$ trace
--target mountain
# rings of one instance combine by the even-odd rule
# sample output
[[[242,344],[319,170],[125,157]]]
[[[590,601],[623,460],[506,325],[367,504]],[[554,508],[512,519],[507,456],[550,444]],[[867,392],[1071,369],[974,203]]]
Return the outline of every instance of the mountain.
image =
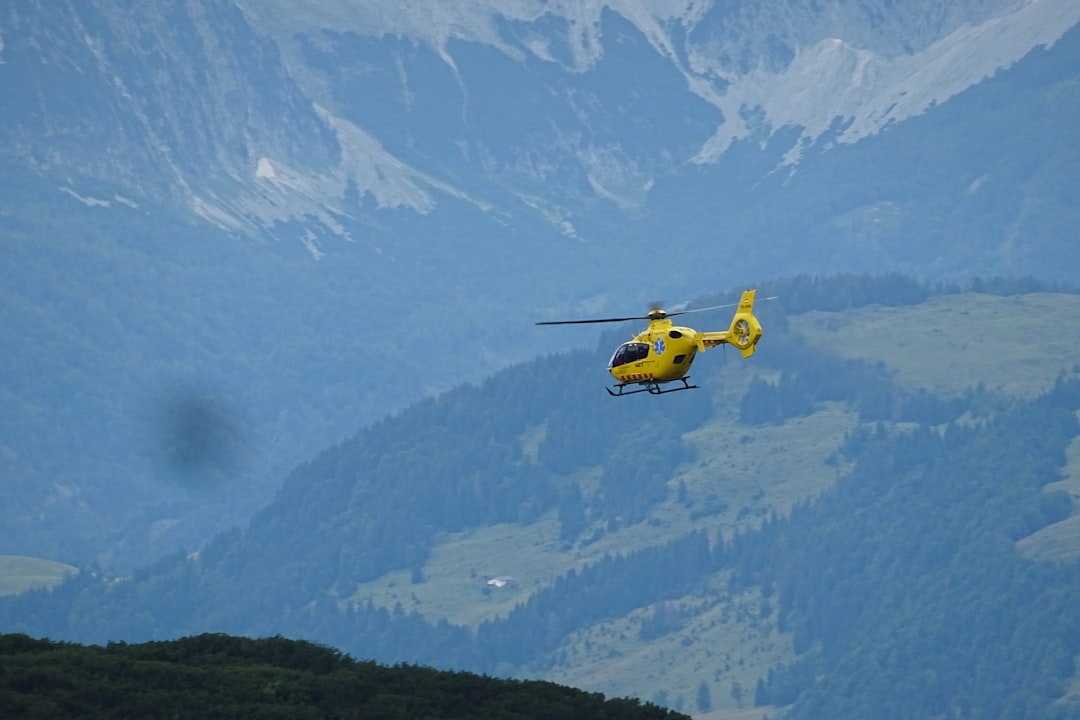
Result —
[[[397,409],[540,354],[593,343],[585,333],[540,333],[535,320],[637,311],[651,300],[685,301],[710,291],[793,275],[899,271],[935,280],[1023,275],[1067,283],[1079,259],[1070,233],[1076,222],[1076,8],[1063,0],[872,5],[625,3],[561,9],[526,4],[246,3],[206,0],[171,9],[101,1],[73,5],[17,0],[0,11],[0,83],[8,100],[0,111],[0,227],[12,273],[3,287],[5,366],[2,405],[3,541],[8,552],[127,571],[174,551],[199,549],[218,531],[245,522],[296,464]]]
[[[256,636],[279,633],[334,645],[357,657],[559,682],[609,694],[632,696],[681,711],[775,705],[798,717],[998,716],[1004,706],[1038,717],[1075,717],[1078,637],[1073,607],[1080,599],[1080,548],[1075,521],[1080,395],[1074,349],[1080,341],[1080,295],[1042,292],[1028,283],[979,284],[976,293],[926,286],[902,276],[778,280],[782,299],[760,310],[767,334],[751,360],[708,353],[694,364],[698,390],[658,398],[635,396],[613,400],[600,391],[607,351],[622,333],[608,333],[595,351],[577,350],[513,366],[476,385],[462,386],[374,424],[299,466],[247,527],[220,536],[197,553],[174,555],[124,578],[90,567],[57,587],[0,601],[0,628],[80,642],[140,641],[219,631]],[[1024,335],[1000,331],[1023,324]]]
[[[469,107],[480,96],[481,107],[492,107],[494,93],[508,100],[523,94],[519,83],[492,82],[470,65],[469,45],[488,46],[511,59],[528,72],[546,66],[581,74],[584,100],[577,111],[583,136],[610,133],[624,147],[631,138],[670,152],[683,135],[672,109],[634,102],[665,97],[685,109],[690,95],[710,109],[700,120],[714,127],[689,160],[704,163],[716,161],[733,143],[787,127],[801,128],[797,146],[818,140],[839,120],[847,125],[839,141],[854,142],[938,104],[1019,60],[1036,46],[1051,45],[1080,20],[1078,11],[1065,2],[970,2],[943,8],[933,2],[831,4],[815,7],[778,3],[706,4],[674,1],[659,3],[607,3],[539,8],[528,3],[469,3],[449,10],[423,3],[387,4],[364,7],[347,4],[241,3],[247,16],[282,46],[291,72],[329,104],[334,97],[336,72],[312,58],[353,57],[347,46],[379,48],[379,38],[400,37],[410,41],[402,45],[381,45],[382,58],[370,58],[351,79],[349,89],[364,89],[370,75],[381,75],[384,97],[406,112],[413,95],[412,82],[424,83],[432,68],[418,63],[429,59],[446,66],[446,78],[461,89],[443,96],[458,99],[463,119],[483,121],[480,113]],[[481,142],[499,152],[499,140],[514,133],[483,133]],[[666,123],[642,121],[658,111],[672,113]],[[460,131],[450,122],[436,129],[444,135]],[[574,150],[552,145],[548,157]],[[590,155],[578,155],[577,160],[588,173]],[[650,68],[632,79],[628,68]],[[644,148],[629,142],[632,159]],[[612,106],[611,97],[624,97],[622,106]],[[375,111],[386,122],[382,104]]]

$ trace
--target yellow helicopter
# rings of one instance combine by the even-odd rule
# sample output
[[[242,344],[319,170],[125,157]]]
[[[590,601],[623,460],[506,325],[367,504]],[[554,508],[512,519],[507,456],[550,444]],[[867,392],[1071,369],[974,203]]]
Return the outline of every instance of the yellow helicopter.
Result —
[[[756,289],[743,291],[739,303],[672,312],[654,306],[646,316],[577,320],[537,322],[536,325],[553,325],[621,322],[632,320],[649,320],[649,326],[631,340],[618,346],[609,363],[608,369],[617,382],[614,389],[605,387],[609,394],[617,397],[646,391],[655,395],[699,387],[689,383],[688,373],[697,353],[721,344],[732,344],[746,359],[753,354],[763,333],[762,326],[753,313]],[[730,307],[738,307],[727,331],[700,332],[688,327],[674,325],[671,318],[679,315],[720,309]],[[680,380],[683,385],[665,389],[661,385]],[[628,391],[629,386],[641,386]]]

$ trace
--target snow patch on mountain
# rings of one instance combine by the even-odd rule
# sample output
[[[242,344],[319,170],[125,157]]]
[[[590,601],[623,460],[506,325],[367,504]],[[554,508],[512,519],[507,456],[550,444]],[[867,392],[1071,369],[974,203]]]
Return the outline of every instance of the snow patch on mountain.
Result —
[[[213,195],[194,195],[191,205],[194,212],[205,219],[226,229],[241,229],[251,222],[266,227],[301,216],[315,217],[324,228],[345,239],[352,239],[339,218],[347,214],[342,201],[349,190],[362,197],[369,197],[377,208],[408,208],[422,214],[430,213],[437,206],[433,191],[484,207],[457,188],[410,167],[385,150],[379,141],[355,125],[315,104],[316,115],[334,131],[340,150],[340,163],[322,171],[293,168],[282,160],[263,155],[255,162],[254,182],[241,178],[239,195],[226,199]],[[312,237],[304,237],[303,242],[316,260],[324,255]]]
[[[69,187],[61,187],[60,190],[74,198],[88,207],[111,207],[112,201],[82,195]]]
[[[260,157],[257,163],[255,178],[267,178],[272,179],[276,177],[276,173],[270,160],[265,157]]]
[[[439,0],[398,0],[391,2],[364,0],[238,0],[238,4],[251,21],[276,37],[287,37],[297,33],[316,34],[323,30],[377,37],[394,36],[413,38],[430,46],[450,65],[455,65],[447,45],[451,39],[490,45],[516,58],[522,57],[523,50],[519,44],[506,38],[500,29],[500,22],[534,23],[546,16],[565,20],[568,46],[572,57],[571,69],[584,72],[603,56],[601,21],[604,12],[609,9],[633,22],[661,52],[674,51],[674,44],[663,23],[676,21],[687,27],[699,21],[713,4],[711,0],[510,0],[464,0],[450,4]],[[532,35],[523,45],[541,59],[554,60],[548,37]]]

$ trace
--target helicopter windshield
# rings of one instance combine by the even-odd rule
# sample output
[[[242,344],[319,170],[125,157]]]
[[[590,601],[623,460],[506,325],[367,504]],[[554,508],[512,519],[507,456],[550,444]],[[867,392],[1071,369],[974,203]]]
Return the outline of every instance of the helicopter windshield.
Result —
[[[648,354],[650,346],[646,343],[636,342],[627,342],[620,346],[613,355],[609,364],[609,368],[614,368],[629,363],[638,361],[644,359]]]

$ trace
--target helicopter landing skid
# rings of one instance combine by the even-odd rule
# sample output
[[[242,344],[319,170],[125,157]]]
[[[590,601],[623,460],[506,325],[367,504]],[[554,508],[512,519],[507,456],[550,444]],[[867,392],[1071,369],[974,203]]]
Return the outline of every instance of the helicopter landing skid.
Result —
[[[660,383],[652,381],[640,383],[620,383],[616,385],[614,391],[611,387],[604,386],[610,396],[617,397],[645,392],[655,395],[664,394],[698,388],[699,386],[688,384],[689,377],[679,378],[683,385],[682,387],[675,387],[666,389],[662,389]],[[632,385],[638,385],[643,386],[637,389],[627,391],[625,388]]]

